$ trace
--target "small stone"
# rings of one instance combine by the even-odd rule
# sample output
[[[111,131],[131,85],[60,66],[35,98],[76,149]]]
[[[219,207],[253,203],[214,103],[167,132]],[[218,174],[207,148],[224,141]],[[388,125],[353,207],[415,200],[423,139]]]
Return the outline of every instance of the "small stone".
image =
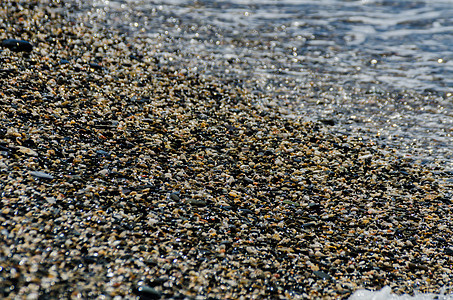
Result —
[[[229,197],[230,196],[235,198],[239,196],[238,195],[235,191],[230,191],[229,193]]]
[[[45,198],[47,202],[51,204],[55,204],[56,202],[56,198],[54,197],[47,197]]]
[[[200,200],[190,199],[189,198],[188,203],[192,205],[201,207],[206,206],[207,202],[203,200]]]
[[[424,265],[415,264],[413,263],[409,263],[408,265],[409,269],[418,269],[422,270],[429,271],[429,267]]]
[[[275,164],[278,165],[282,165],[283,163],[283,161],[278,158],[275,160]]]
[[[318,120],[322,123],[326,125],[333,126],[337,123],[336,122],[334,119],[320,119],[322,120]]]
[[[34,49],[33,48],[32,44],[27,41],[22,40],[10,39],[5,39],[7,40],[3,40],[1,46],[10,49],[11,51],[18,52],[30,52]]]
[[[316,225],[316,223],[314,222],[310,222],[306,223],[302,224],[302,225],[304,228],[308,228],[315,227]]]
[[[94,69],[95,70],[102,70],[103,68],[102,66],[97,63],[89,63],[90,68]]]
[[[317,257],[324,257],[325,256],[322,252],[318,251],[317,251],[313,254]]]
[[[104,169],[98,172],[98,173],[103,176],[107,176],[109,174],[109,170],[108,169]]]
[[[38,153],[35,151],[26,147],[20,146],[18,146],[18,151],[24,154],[26,154],[32,156],[38,156]]]
[[[110,157],[110,153],[106,151],[102,150],[97,150],[96,152],[98,156],[105,157]]]
[[[31,171],[30,174],[31,175],[34,177],[36,177],[42,179],[52,180],[54,178],[53,176],[43,172],[37,171]]]
[[[318,277],[324,280],[332,280],[333,278],[328,274],[322,271],[314,271],[313,273]]]
[[[249,209],[239,209],[240,212],[246,215],[251,214],[253,214],[253,211]]]
[[[135,294],[137,295],[143,300],[160,299],[162,294],[153,288],[148,286],[141,286],[136,289]]]
[[[310,203],[309,205],[309,209],[314,210],[319,210],[321,209],[321,205],[318,203]]]
[[[16,71],[18,70],[13,69],[0,69],[0,78],[5,78],[18,72]]]
[[[258,254],[257,253],[257,251],[255,247],[254,247],[248,246],[250,247],[246,247],[247,254],[248,253],[254,255]]]
[[[175,192],[170,194],[170,199],[174,201],[180,201],[180,197],[179,197],[178,193]]]
[[[284,200],[283,202],[284,204],[288,204],[296,206],[299,206],[299,204],[295,202],[288,200]]]

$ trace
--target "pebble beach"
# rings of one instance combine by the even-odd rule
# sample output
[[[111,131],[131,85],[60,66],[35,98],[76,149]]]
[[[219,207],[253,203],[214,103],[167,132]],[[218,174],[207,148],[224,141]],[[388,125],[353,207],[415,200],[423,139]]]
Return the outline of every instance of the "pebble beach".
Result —
[[[378,290],[389,285],[396,294],[428,293],[452,292],[453,270],[452,216],[453,186],[447,179],[453,175],[433,166],[423,166],[370,139],[331,132],[329,122],[309,122],[288,113],[288,108],[265,93],[251,93],[233,80],[222,80],[179,69],[156,58],[160,54],[147,41],[109,28],[93,29],[77,19],[69,19],[61,13],[66,7],[58,1],[37,1],[5,0],[0,5],[0,252],[0,299],[347,299],[358,289]]]

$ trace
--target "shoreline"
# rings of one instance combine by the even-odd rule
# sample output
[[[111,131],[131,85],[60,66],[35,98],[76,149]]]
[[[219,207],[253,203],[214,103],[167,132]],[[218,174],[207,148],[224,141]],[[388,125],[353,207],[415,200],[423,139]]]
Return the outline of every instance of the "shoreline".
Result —
[[[259,104],[258,97],[234,85],[221,84],[194,74],[185,74],[156,63],[145,41],[131,41],[114,30],[94,31],[75,22],[69,23],[46,2],[7,1],[0,10],[7,29],[0,30],[0,39],[20,39],[34,44],[31,52],[16,52],[1,47],[2,109],[0,113],[0,177],[1,201],[0,294],[7,298],[70,297],[119,299],[137,297],[145,299],[170,298],[274,298],[279,299],[346,298],[359,288],[380,289],[389,284],[395,293],[437,292],[453,280],[453,245],[448,242],[453,230],[451,188],[439,185],[431,171],[380,148],[375,143],[325,132],[324,125],[284,117],[276,106]],[[11,5],[20,2],[22,9]]]

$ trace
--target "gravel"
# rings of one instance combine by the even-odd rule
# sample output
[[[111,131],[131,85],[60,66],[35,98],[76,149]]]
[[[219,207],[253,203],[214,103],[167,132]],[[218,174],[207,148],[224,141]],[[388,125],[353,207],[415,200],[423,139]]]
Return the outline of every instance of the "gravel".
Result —
[[[347,298],[356,290],[364,288],[377,290],[387,285],[396,293],[437,292],[452,282],[452,187],[436,179],[448,175],[394,154],[394,150],[360,138],[329,132],[329,122],[308,122],[283,114],[284,108],[264,94],[251,93],[234,84],[178,70],[156,61],[158,54],[144,39],[132,38],[113,30],[93,29],[60,14],[66,7],[56,1],[7,1],[0,4],[0,37],[3,47],[18,39],[26,51],[6,46],[0,52],[1,103],[0,110],[0,295],[7,299],[56,299],[69,297],[109,299],[264,299]]]

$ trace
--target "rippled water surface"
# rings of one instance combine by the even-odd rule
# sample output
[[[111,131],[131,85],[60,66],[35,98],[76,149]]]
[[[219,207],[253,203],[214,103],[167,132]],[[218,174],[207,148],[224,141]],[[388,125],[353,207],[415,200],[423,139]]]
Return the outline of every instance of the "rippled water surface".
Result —
[[[275,100],[289,104],[289,115],[324,121],[330,130],[348,134],[359,134],[398,149],[402,155],[413,158],[420,163],[439,164],[448,170],[453,171],[453,6],[450,1],[405,1],[401,0],[375,1],[306,0],[252,1],[186,1],[182,0],[162,1],[79,1],[78,9],[86,14],[86,19],[93,27],[106,28],[113,26],[132,36],[147,37],[158,51],[157,60],[182,72],[194,72],[236,82],[263,96],[263,101]]]

